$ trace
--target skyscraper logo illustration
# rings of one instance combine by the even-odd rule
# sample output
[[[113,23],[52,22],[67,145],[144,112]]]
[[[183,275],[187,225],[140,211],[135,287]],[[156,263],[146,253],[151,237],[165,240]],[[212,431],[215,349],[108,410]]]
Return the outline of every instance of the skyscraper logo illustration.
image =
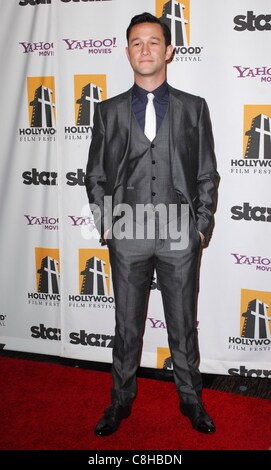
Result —
[[[271,105],[244,105],[244,158],[249,159],[261,159],[259,160],[271,159]]]
[[[76,75],[74,78],[75,102],[75,121],[77,126],[89,126],[93,127],[93,118],[97,103],[98,103],[106,99],[106,75]]]
[[[174,47],[181,46],[189,46],[190,42],[190,0],[180,0],[178,1],[174,0],[166,1],[160,0],[156,0],[156,15],[161,18],[159,19],[168,26],[171,31],[172,39],[172,43]]]
[[[80,274],[84,276],[83,281],[81,289],[81,294],[103,295],[107,296],[108,294],[107,289],[106,280],[108,276],[105,272],[105,267],[106,263],[104,261],[93,256],[93,257],[87,260],[85,268]]]
[[[59,261],[59,249],[35,248],[36,264],[37,288],[37,292],[41,293],[56,294],[60,294],[60,284]]]
[[[55,94],[54,77],[27,77],[28,100],[29,122],[30,127],[35,127],[50,128],[55,127],[56,123],[55,114]]]
[[[168,347],[158,347],[157,350],[157,368],[162,369],[172,369],[172,362],[170,350]]]
[[[271,161],[271,104],[264,104],[256,105],[248,104],[244,105],[243,118],[243,142],[241,141],[242,150],[239,151],[239,157],[231,158],[231,174],[241,174],[245,175],[250,174],[259,174],[261,177],[266,178],[270,175]]]
[[[80,294],[83,295],[84,294],[109,297],[110,295],[110,274],[109,255],[108,250],[98,249],[88,250],[90,249],[79,249],[79,261],[80,283]]]
[[[271,304],[271,292],[256,291],[243,289],[241,291],[241,322],[240,329],[242,338],[265,339],[271,339],[271,316],[268,315],[268,310]]]

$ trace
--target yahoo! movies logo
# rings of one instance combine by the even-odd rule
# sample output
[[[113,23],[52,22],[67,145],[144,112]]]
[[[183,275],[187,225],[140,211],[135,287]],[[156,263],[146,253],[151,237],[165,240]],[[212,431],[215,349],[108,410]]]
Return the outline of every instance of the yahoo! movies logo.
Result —
[[[116,37],[109,38],[99,38],[79,39],[75,39],[67,38],[63,40],[66,46],[66,50],[70,52],[75,51],[86,51],[90,54],[97,55],[106,54],[110,54],[114,51],[112,50],[117,47],[116,42]]]
[[[261,82],[271,82],[271,67],[269,66],[256,67],[252,67],[237,65],[239,66],[233,66],[237,73],[237,78],[245,79],[243,78],[252,79],[256,79],[254,78],[260,79]]]
[[[70,126],[65,126],[65,140],[83,140],[90,139],[92,135],[93,119],[97,103],[98,103],[106,99],[106,75],[74,75],[74,125]]]
[[[94,218],[92,213],[89,214],[91,215],[85,216],[81,216],[69,215],[68,217],[73,227],[78,227],[82,228],[82,226],[95,226]]]
[[[150,317],[148,317],[149,322],[149,326],[153,329],[167,329],[165,321],[160,320]]]
[[[40,227],[51,231],[58,230],[59,221],[58,217],[44,216],[35,216],[28,214],[24,215],[27,225],[33,227]]]
[[[231,253],[232,256],[234,261],[234,264],[252,268],[254,267],[257,271],[270,272],[271,272],[271,259],[266,257],[258,256],[252,256],[243,254],[235,253]]]
[[[36,292],[32,292],[28,293],[28,304],[51,306],[59,306],[60,298],[60,283],[59,260],[59,249],[45,248],[39,248],[41,247],[35,249],[35,262],[36,284]]]
[[[174,59],[176,61],[201,61],[201,54],[203,47],[191,44],[190,39],[190,0],[172,0],[168,1],[160,0],[156,0],[156,16],[160,18],[160,20],[168,26],[171,32],[172,38],[172,43],[175,48]]]
[[[77,215],[69,215],[68,218],[70,223],[72,227],[76,227],[81,229],[80,230],[82,235],[85,239],[89,239],[89,238],[88,234],[93,232],[96,228],[94,219],[93,215],[89,210],[89,206],[87,207],[85,206],[87,211],[89,212],[89,215],[83,215],[83,214],[79,216]]]
[[[27,77],[27,92],[28,114],[29,128],[19,128],[20,142],[31,142],[54,141],[56,131],[55,127],[56,123],[55,94],[55,86],[54,77],[51,76],[47,77]]]
[[[271,292],[257,291],[258,290],[241,289],[240,316],[240,336],[236,337],[229,337],[229,349],[240,351],[251,351],[255,352],[264,351],[271,351],[271,318],[270,314],[271,298]]]
[[[80,231],[82,238],[85,240],[93,239],[93,232],[96,232],[96,238],[100,240],[100,235],[97,230],[96,227],[93,214],[90,209],[90,208],[89,204],[84,204],[86,205],[82,206],[81,215],[68,215],[69,222],[72,227],[76,227],[75,230]]]
[[[243,159],[231,159],[231,173],[251,174],[249,173],[265,175],[266,174],[271,175],[271,105],[245,105],[244,108],[243,135]]]
[[[46,42],[40,41],[38,42],[20,42],[18,43],[22,46],[23,52],[24,54],[35,53],[39,56],[53,56],[54,54],[54,46],[53,42]]]
[[[90,306],[96,308],[114,308],[114,298],[112,294],[111,275],[109,257],[109,253],[107,249],[79,249],[79,262],[78,281],[79,283],[78,294],[73,295],[69,295],[69,307],[73,307],[84,308]]]

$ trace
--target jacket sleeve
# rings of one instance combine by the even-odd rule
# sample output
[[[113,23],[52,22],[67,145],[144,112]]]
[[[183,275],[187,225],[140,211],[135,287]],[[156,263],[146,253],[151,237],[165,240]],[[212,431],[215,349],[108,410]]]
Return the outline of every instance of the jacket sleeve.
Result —
[[[105,230],[104,223],[104,199],[107,181],[105,169],[105,128],[102,117],[100,106],[100,104],[97,104],[94,115],[94,123],[92,133],[92,140],[90,146],[87,166],[86,171],[85,184],[91,209],[93,214],[96,227],[101,236],[102,236]]]
[[[214,223],[214,213],[216,209],[217,199],[217,191],[220,178],[216,168],[216,160],[214,150],[214,143],[211,122],[208,107],[206,101],[202,99],[201,111],[199,121],[199,150],[198,163],[197,186],[197,197],[195,203],[195,210],[197,222],[197,229],[202,232],[205,238],[205,243],[208,243]]]

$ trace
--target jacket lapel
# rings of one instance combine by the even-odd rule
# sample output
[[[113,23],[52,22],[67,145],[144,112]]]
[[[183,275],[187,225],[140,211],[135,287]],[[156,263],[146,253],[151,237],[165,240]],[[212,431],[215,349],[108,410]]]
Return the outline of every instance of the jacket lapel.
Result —
[[[176,95],[175,90],[169,87],[170,95],[170,137],[169,141],[172,176],[173,185],[176,192],[180,195],[185,197],[184,201],[188,202],[191,208],[193,217],[195,219],[193,204],[191,199],[186,177],[187,171],[184,167],[186,159],[182,158],[182,147],[185,155],[186,151],[186,138],[184,130],[185,126],[184,119],[184,114],[183,103],[180,98]],[[176,148],[177,139],[179,136],[178,144],[178,148]],[[180,134],[182,134],[182,138],[180,140]]]
[[[177,137],[180,133],[183,126],[183,105],[180,99],[174,94],[174,90],[169,85],[169,94],[170,116],[170,152],[171,160],[173,161],[175,150]]]
[[[128,164],[128,155],[130,143],[131,129],[131,117],[132,95],[132,87],[121,98],[117,106],[117,114],[119,133],[119,155],[115,185],[114,186],[114,205],[120,204],[123,201],[126,184]]]

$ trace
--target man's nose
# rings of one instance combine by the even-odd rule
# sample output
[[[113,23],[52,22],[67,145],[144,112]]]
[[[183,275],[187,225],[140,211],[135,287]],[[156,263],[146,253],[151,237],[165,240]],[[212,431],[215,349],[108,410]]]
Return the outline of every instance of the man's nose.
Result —
[[[143,44],[142,47],[142,54],[145,55],[149,54],[150,50],[148,44]]]

